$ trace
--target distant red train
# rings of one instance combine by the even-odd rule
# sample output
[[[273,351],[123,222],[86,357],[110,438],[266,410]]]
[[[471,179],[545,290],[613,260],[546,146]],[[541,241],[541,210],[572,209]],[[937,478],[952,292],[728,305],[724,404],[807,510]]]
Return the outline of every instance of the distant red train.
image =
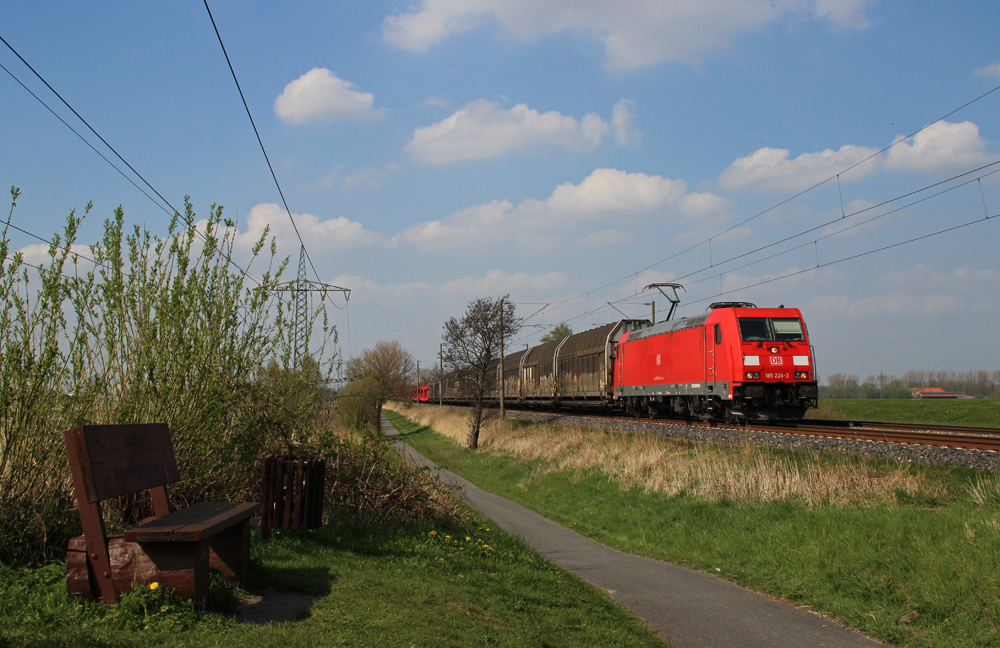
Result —
[[[714,303],[705,315],[651,324],[649,320],[623,320],[506,356],[497,366],[498,380],[502,376],[506,401],[513,404],[588,405],[653,418],[661,416],[725,420],[729,421],[799,419],[819,402],[813,352],[800,310],[792,308],[756,308],[752,303]],[[460,392],[456,385],[435,383],[416,388],[411,396],[418,401],[461,402]]]

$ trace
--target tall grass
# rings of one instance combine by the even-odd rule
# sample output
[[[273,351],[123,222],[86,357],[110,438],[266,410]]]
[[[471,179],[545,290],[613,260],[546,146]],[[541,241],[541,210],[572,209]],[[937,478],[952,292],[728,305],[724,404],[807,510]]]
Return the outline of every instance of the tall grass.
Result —
[[[900,495],[920,493],[924,497],[945,497],[948,487],[916,467],[847,460],[830,461],[819,455],[780,453],[747,445],[734,448],[707,443],[694,443],[655,436],[540,424],[525,424],[515,419],[495,419],[483,428],[480,446],[489,451],[508,453],[520,461],[538,461],[540,473],[572,469],[598,469],[619,482],[623,488],[641,488],[646,492],[670,495],[685,494],[715,500],[727,499],[746,502],[767,502],[793,499],[809,506],[869,506],[882,502],[895,502]],[[407,403],[392,403],[393,410],[459,443],[465,438],[468,414],[455,410],[424,405],[417,407]]]
[[[277,258],[273,240],[266,254],[267,232],[254,244],[248,264],[259,278],[253,280],[233,263],[236,230],[216,205],[196,229],[194,208],[186,197],[184,215],[175,214],[163,238],[137,227],[127,230],[121,207],[105,222],[102,240],[86,249],[78,243],[78,231],[91,206],[80,216],[71,211],[62,233],[53,237],[46,262],[35,269],[11,249],[6,227],[0,240],[0,513],[0,560],[39,560],[65,549],[65,538],[78,526],[62,431],[76,424],[162,422],[169,423],[183,480],[171,489],[172,498],[181,502],[213,498],[242,498],[255,491],[260,471],[248,469],[263,452],[279,452],[308,429],[319,395],[317,386],[331,367],[291,366],[293,319],[273,290],[288,262]],[[143,504],[126,497],[119,502],[118,515],[126,519],[141,514]],[[321,309],[313,317],[322,317],[320,353],[335,334]],[[13,188],[11,215],[20,194]]]

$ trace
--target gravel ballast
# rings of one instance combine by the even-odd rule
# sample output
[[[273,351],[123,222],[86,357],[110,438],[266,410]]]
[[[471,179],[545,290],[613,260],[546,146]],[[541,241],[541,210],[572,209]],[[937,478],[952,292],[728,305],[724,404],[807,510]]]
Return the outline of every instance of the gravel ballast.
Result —
[[[626,420],[595,417],[508,410],[508,416],[565,426],[602,429],[639,434],[651,434],[693,441],[705,441],[727,445],[748,444],[796,451],[850,454],[875,459],[887,459],[911,463],[969,468],[985,471],[1000,472],[1000,454],[995,451],[896,443],[879,441],[811,436],[793,433],[782,433],[686,425],[678,423],[642,420]]]

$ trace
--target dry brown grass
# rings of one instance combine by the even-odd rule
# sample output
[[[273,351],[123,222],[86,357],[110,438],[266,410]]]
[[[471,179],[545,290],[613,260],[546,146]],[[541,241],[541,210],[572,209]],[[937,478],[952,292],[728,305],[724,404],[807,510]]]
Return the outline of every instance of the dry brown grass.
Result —
[[[484,425],[480,438],[480,449],[488,451],[509,453],[521,461],[539,460],[543,472],[571,469],[598,469],[620,483],[623,489],[638,487],[646,491],[675,495],[683,492],[696,497],[758,502],[794,499],[810,506],[865,506],[885,502],[895,502],[898,490],[938,497],[948,496],[947,487],[915,466],[878,465],[860,458],[826,462],[818,455],[783,456],[767,449],[745,445],[735,447],[608,431],[539,424],[517,425],[495,419]],[[459,411],[427,405],[416,407],[407,403],[391,403],[388,407],[406,417],[464,445],[468,428],[468,415]]]

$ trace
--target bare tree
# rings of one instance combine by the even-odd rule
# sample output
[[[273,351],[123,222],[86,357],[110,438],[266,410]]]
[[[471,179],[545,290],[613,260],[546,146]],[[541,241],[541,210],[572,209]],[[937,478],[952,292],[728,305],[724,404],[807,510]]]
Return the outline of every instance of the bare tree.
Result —
[[[380,418],[382,406],[386,400],[395,396],[405,396],[413,378],[414,368],[414,361],[411,354],[403,348],[398,340],[379,340],[373,348],[364,350],[360,355],[349,360],[347,367],[347,378],[353,383],[367,378],[365,392],[373,399],[377,415],[374,422],[376,426]]]
[[[461,377],[463,387],[473,406],[468,441],[469,448],[477,448],[485,403],[496,385],[496,373],[501,347],[501,339],[509,340],[519,331],[522,322],[515,315],[515,309],[508,295],[498,298],[481,298],[470,302],[462,319],[451,318],[445,323],[443,336],[444,362],[446,369]]]
[[[543,344],[546,343],[563,339],[573,334],[572,328],[565,323],[560,323],[547,333],[540,338],[539,342]]]

